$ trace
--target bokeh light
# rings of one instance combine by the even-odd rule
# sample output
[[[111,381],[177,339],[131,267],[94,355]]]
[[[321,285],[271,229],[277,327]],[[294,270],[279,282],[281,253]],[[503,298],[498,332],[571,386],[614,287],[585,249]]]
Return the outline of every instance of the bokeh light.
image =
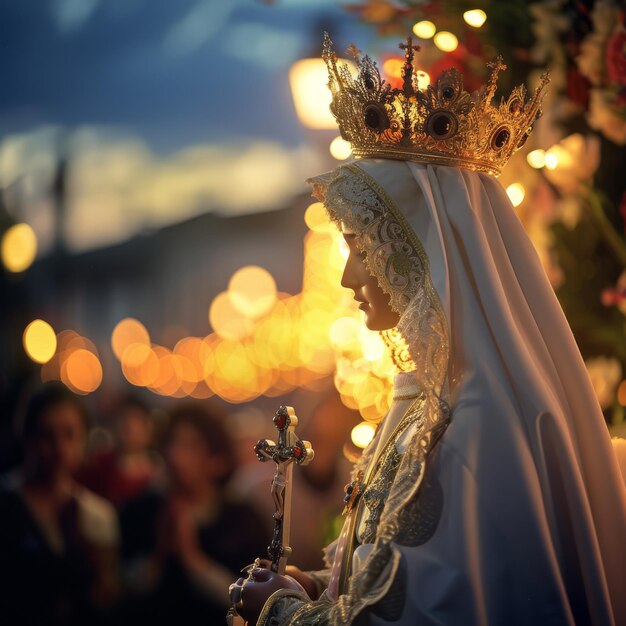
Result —
[[[466,23],[471,26],[475,28],[480,28],[485,22],[487,18],[487,14],[483,10],[479,9],[474,9],[463,12],[463,17]]]
[[[523,186],[519,183],[514,183],[507,186],[506,191],[509,198],[514,207],[519,206],[523,202],[525,195],[525,190]]]
[[[132,384],[138,386],[148,386],[153,384],[159,374],[159,358],[151,346],[145,343],[132,343],[127,346],[122,355],[121,362],[122,371],[126,379]]]
[[[363,325],[361,322],[353,317],[341,317],[333,321],[329,329],[329,337],[333,345],[344,349],[348,349],[358,347],[359,343],[359,338]]]
[[[101,364],[97,356],[88,350],[82,348],[72,352],[65,361],[61,370],[61,379],[68,387],[78,393],[85,394],[91,393],[99,387],[102,381],[103,373]]]
[[[331,226],[331,223],[324,205],[320,202],[315,202],[308,206],[304,214],[304,221],[309,229],[318,232],[328,232]]]
[[[24,331],[23,336],[23,344],[26,352],[30,359],[37,363],[42,364],[46,363],[51,360],[55,353],[57,348],[57,337],[51,325],[40,319],[36,319],[29,324]]]
[[[253,326],[252,320],[248,317],[242,314],[235,306],[228,292],[221,292],[215,297],[210,306],[209,313],[209,322],[216,333],[223,339],[236,340],[242,339],[251,333]]]
[[[134,343],[150,344],[150,337],[148,332],[144,325],[136,319],[130,317],[121,320],[115,327],[112,334],[111,343],[113,351],[116,357],[121,361],[125,350],[129,346]]]
[[[416,73],[416,81],[418,89],[423,90],[430,85],[430,75],[426,72],[419,69]]]
[[[436,31],[436,25],[431,21],[427,20],[423,20],[413,25],[413,32],[418,38],[425,39],[429,39],[433,37]]]
[[[277,291],[275,280],[267,270],[261,267],[252,265],[240,268],[231,277],[228,287],[228,295],[233,307],[241,314],[252,319],[258,318],[268,313],[276,303]]]
[[[296,111],[300,122],[308,128],[317,129],[337,129],[337,123],[329,108],[331,101],[331,95],[327,87],[328,79],[328,70],[324,61],[320,58],[309,58],[296,61],[291,67],[289,73],[289,81]],[[346,63],[354,72],[355,66],[351,61],[340,59],[341,64]]]
[[[404,64],[404,60],[398,57],[390,57],[383,62],[382,67],[383,72],[390,78],[400,79],[402,76],[402,71]]]
[[[355,446],[361,448],[365,448],[372,440],[375,434],[375,427],[371,423],[363,422],[354,427],[351,432],[351,439]]]
[[[532,168],[539,169],[545,167],[545,158],[546,154],[543,149],[537,149],[532,151],[527,154],[527,161]]]
[[[451,52],[455,50],[458,46],[458,40],[456,36],[452,33],[447,31],[440,31],[434,35],[434,42],[437,48],[444,52]]]
[[[24,272],[33,262],[37,253],[37,238],[32,228],[27,223],[19,223],[8,228],[2,237],[1,246],[1,254],[3,263],[7,270],[14,273]]]
[[[545,152],[545,167],[549,170],[555,170],[558,166],[567,167],[571,167],[573,160],[573,156],[563,145],[556,144]]]
[[[226,290],[215,297],[209,308],[209,320],[214,332],[204,337],[185,336],[185,329],[164,339],[176,344],[172,348],[150,343],[147,329],[137,320],[128,317],[117,325],[111,342],[118,351],[122,372],[128,382],[164,396],[206,398],[214,394],[231,403],[249,402],[260,396],[279,397],[297,388],[319,389],[320,382],[331,376],[342,401],[347,407],[358,410],[364,421],[374,426],[385,416],[391,403],[395,370],[391,357],[378,333],[370,331],[364,326],[361,314],[340,283],[348,248],[340,232],[330,221],[323,205],[317,201],[306,208],[304,218],[309,230],[304,239],[304,261],[302,291],[295,295],[279,292],[274,279],[268,271],[258,266],[245,266],[233,274]],[[63,331],[64,352],[41,375],[51,377],[59,369],[62,378],[77,390],[88,386],[86,382],[69,380],[67,361],[73,350],[86,349],[95,353],[86,339],[71,331]],[[362,427],[361,441],[372,430],[368,427]]]
[[[330,153],[332,157],[338,160],[345,160],[351,156],[352,152],[350,143],[345,140],[340,136],[336,136],[331,142],[329,148]]]

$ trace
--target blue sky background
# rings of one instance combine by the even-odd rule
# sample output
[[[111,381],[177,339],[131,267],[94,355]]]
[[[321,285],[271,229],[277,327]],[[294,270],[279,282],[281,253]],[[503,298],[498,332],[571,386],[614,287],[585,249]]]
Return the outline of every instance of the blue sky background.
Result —
[[[296,193],[305,192],[304,178],[330,166],[327,148],[331,135],[303,129],[296,116],[288,82],[288,69],[296,59],[320,54],[322,29],[329,28],[340,50],[353,40],[366,48],[372,37],[370,29],[342,9],[336,0],[282,0],[267,4],[258,0],[23,0],[0,3],[0,183],[12,219],[29,222],[37,234],[41,253],[50,248],[55,216],[49,193],[61,136],[71,153],[67,217],[64,229],[67,245],[75,251],[114,244],[137,234],[209,211],[236,214],[284,207]]]
[[[265,137],[291,145],[297,145],[304,139],[292,106],[286,72],[292,62],[319,49],[322,22],[342,36],[359,35],[363,28],[332,1],[283,0],[270,5],[252,0],[22,0],[0,3],[0,73],[2,80],[0,107],[0,135],[23,132],[44,124],[77,125],[108,125],[131,128],[159,152],[174,150],[198,141],[221,142],[241,137]]]

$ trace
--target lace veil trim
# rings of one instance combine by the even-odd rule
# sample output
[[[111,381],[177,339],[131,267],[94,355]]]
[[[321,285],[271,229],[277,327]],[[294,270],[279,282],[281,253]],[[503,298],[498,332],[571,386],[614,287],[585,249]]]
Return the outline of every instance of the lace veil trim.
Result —
[[[403,371],[414,371],[422,387],[440,392],[447,367],[449,347],[446,316],[431,279],[428,257],[420,241],[402,213],[381,186],[356,163],[338,167],[332,172],[307,180],[313,187],[313,195],[325,205],[332,220],[339,225],[343,222],[355,234],[358,248],[365,256],[365,263],[372,275],[376,277],[380,286],[389,296],[391,308],[401,316],[397,328],[383,333],[383,338],[391,350],[398,368]]]

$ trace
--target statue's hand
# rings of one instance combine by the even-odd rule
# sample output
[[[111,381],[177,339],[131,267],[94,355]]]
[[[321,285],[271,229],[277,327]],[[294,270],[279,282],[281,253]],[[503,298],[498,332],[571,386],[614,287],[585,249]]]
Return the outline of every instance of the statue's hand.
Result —
[[[229,593],[232,606],[243,619],[250,624],[255,624],[267,599],[275,592],[280,589],[290,589],[296,591],[305,592],[304,588],[291,576],[278,574],[269,569],[269,561],[262,561],[258,560],[249,567],[247,577],[239,579],[229,587]]]

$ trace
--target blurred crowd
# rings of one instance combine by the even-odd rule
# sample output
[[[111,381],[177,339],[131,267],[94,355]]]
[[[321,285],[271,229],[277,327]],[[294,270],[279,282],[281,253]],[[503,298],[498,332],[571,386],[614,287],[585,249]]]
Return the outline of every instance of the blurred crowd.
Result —
[[[233,439],[229,425],[237,419],[210,402],[192,403],[181,401],[164,418],[137,397],[124,398],[105,425],[95,429],[80,398],[59,383],[46,383],[35,392],[17,424],[21,446],[19,465],[3,477],[0,486],[0,614],[3,623],[20,625],[183,624],[220,624],[228,607],[228,586],[255,557],[264,557],[271,533],[273,505],[268,491],[274,467],[256,462],[251,449],[256,436],[253,429],[242,429],[243,437]],[[352,424],[342,416],[339,402],[327,397],[311,417],[309,438],[325,440],[312,465],[297,471],[300,492],[294,512],[293,545],[299,566],[312,569],[321,565],[321,548],[332,533],[348,468],[341,450]]]

